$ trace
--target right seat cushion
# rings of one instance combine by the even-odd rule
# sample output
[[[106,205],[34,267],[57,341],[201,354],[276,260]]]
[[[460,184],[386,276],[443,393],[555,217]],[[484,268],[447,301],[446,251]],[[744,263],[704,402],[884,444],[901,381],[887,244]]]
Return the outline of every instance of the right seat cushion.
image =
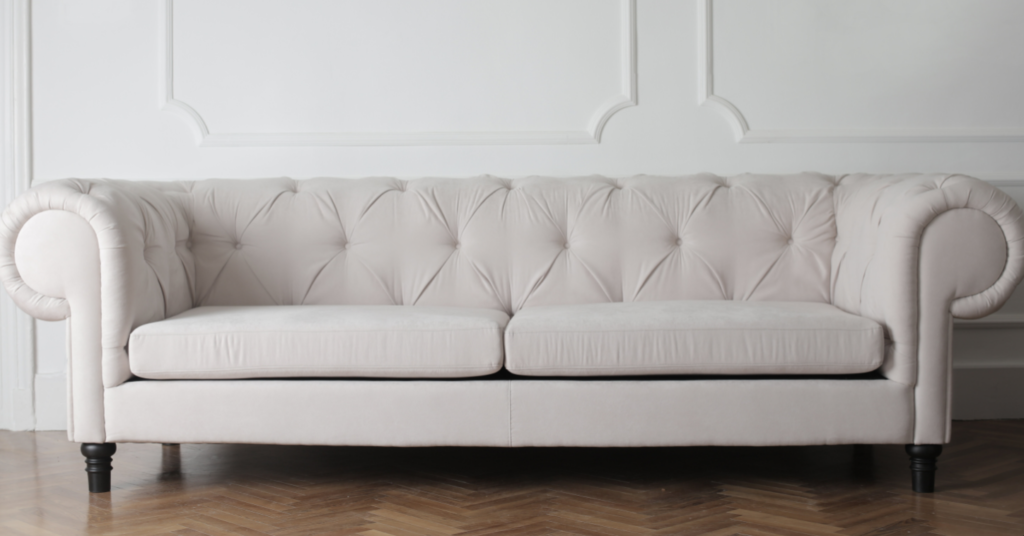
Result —
[[[880,367],[884,357],[884,336],[882,327],[872,320],[844,312],[830,304],[802,302],[702,301],[649,301],[639,302],[535,307],[518,311],[507,326],[505,340],[506,368],[515,374],[533,376],[587,376],[686,374],[757,375],[774,374],[846,374],[870,372]]]

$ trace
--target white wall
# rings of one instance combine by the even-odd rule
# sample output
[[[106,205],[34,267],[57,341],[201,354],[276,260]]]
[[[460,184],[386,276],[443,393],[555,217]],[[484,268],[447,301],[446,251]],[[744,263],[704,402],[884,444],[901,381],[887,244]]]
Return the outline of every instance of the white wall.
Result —
[[[230,0],[33,0],[32,9],[33,182],[69,177],[148,179],[287,176],[469,176],[486,173],[505,176],[601,174],[605,175],[821,171],[827,173],[925,171],[963,172],[991,180],[1024,203],[1024,33],[1024,4],[1013,0],[857,0],[562,0],[374,0],[277,2]],[[1016,394],[1024,373],[1024,294],[1018,294],[1003,313],[956,333],[957,417],[1024,416],[1024,396]],[[62,421],[63,327],[39,323],[34,406],[38,427],[58,427]]]

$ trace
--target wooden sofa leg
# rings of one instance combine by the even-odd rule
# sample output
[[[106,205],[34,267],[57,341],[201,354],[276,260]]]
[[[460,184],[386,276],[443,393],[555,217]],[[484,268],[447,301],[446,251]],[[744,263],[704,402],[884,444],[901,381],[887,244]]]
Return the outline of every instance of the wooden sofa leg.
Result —
[[[93,443],[82,443],[80,452],[86,457],[86,471],[88,475],[89,493],[100,493],[109,492],[111,488],[112,457],[116,450],[116,444],[110,443],[97,444]]]
[[[936,461],[942,450],[942,445],[906,445],[906,452],[910,456],[912,475],[912,486],[914,492],[923,493],[931,493],[935,491],[935,473],[937,469]]]

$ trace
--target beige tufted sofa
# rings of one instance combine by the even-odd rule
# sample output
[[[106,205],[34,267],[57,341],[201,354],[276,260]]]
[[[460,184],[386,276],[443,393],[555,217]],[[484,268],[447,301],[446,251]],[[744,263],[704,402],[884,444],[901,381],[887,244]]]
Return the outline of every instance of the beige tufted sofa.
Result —
[[[1001,191],[973,178],[943,175],[807,175],[555,178],[232,180],[169,182],[66,180],[45,183],[20,196],[3,214],[0,278],[17,304],[39,320],[69,319],[68,438],[83,443],[92,491],[107,491],[115,442],[219,442],[339,445],[612,446],[909,444],[916,490],[930,492],[939,446],[949,440],[951,319],[981,317],[999,308],[1022,278],[1024,231],[1021,209]]]

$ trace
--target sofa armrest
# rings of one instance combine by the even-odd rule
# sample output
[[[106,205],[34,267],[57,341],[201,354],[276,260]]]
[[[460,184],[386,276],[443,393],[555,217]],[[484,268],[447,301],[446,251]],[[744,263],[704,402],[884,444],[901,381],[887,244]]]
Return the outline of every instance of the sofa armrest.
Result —
[[[940,443],[948,441],[952,317],[977,318],[994,312],[1006,301],[1024,275],[1024,213],[1009,196],[983,181],[959,175],[853,175],[840,178],[835,191],[837,242],[832,264],[832,301],[838,307],[882,322],[892,343],[881,372],[889,378],[915,387],[916,414],[915,443]]]
[[[0,278],[16,304],[35,318],[46,320],[69,319],[69,436],[76,441],[103,442],[103,388],[119,385],[130,377],[126,349],[128,335],[136,326],[172,315],[192,307],[193,258],[187,247],[189,233],[186,186],[122,181],[63,180],[44,183],[19,196],[5,211],[0,226]]]

